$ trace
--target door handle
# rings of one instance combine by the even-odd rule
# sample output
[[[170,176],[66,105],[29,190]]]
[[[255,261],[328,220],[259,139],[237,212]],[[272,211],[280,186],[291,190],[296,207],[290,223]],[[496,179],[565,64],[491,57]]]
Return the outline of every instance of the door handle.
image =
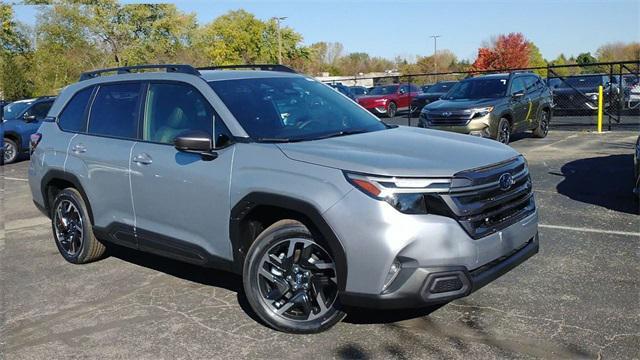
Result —
[[[77,144],[73,146],[72,151],[75,153],[85,153],[87,149],[85,145],[83,144]]]
[[[142,153],[133,157],[132,161],[139,164],[146,165],[151,164],[152,162],[152,158],[146,153]]]

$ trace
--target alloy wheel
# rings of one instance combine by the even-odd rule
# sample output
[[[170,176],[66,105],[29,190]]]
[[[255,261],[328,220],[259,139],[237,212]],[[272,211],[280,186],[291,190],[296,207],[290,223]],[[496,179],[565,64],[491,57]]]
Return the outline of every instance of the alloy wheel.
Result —
[[[283,240],[273,245],[262,257],[258,271],[258,283],[260,299],[265,306],[278,315],[290,320],[299,321],[310,321],[321,317],[328,313],[337,297],[337,281],[334,261],[325,249],[310,239],[295,238]]]
[[[56,240],[59,244],[62,250],[66,252],[66,254],[73,257],[81,251],[83,243],[83,220],[80,212],[74,203],[69,200],[64,200],[59,202],[58,206],[56,207],[53,220]]]
[[[387,114],[389,118],[390,118],[394,117],[397,111],[397,105],[396,107],[395,103],[391,103],[388,105]]]
[[[542,135],[545,136],[548,134],[548,123],[547,114],[544,112],[543,111],[541,122],[540,120],[540,125],[539,125],[542,131]]]
[[[499,131],[498,137],[498,141],[504,144],[508,144],[509,143],[510,135],[510,127],[508,122],[504,120],[501,124]]]
[[[9,163],[13,161],[16,155],[17,151],[17,150],[13,143],[6,141],[4,143],[4,159],[5,163]]]

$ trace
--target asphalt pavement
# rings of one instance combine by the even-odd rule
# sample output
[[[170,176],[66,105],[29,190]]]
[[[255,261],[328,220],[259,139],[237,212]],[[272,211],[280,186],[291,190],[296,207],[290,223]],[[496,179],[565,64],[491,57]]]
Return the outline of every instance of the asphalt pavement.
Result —
[[[200,358],[230,359],[253,358],[400,358],[450,358],[457,359],[514,358],[592,358],[627,359],[640,358],[640,220],[638,204],[632,197],[632,152],[638,129],[632,127],[598,135],[585,129],[554,127],[546,139],[535,139],[528,135],[515,136],[512,146],[524,154],[530,165],[540,216],[541,253],[469,297],[436,308],[408,311],[377,311],[351,308],[346,319],[329,331],[314,335],[291,335],[274,331],[259,323],[244,299],[240,278],[227,273],[205,269],[130,250],[112,247],[110,257],[88,265],[73,265],[64,261],[54,245],[50,222],[33,207],[27,181],[28,160],[0,168],[0,359],[102,358],[145,359]]]

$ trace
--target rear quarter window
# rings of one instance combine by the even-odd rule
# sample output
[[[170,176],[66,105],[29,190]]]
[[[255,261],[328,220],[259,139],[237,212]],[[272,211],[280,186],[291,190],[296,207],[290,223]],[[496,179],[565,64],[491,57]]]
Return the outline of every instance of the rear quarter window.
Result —
[[[89,87],[77,92],[68,103],[58,118],[58,123],[61,129],[65,131],[76,132],[84,132],[86,129],[86,109],[94,87]]]

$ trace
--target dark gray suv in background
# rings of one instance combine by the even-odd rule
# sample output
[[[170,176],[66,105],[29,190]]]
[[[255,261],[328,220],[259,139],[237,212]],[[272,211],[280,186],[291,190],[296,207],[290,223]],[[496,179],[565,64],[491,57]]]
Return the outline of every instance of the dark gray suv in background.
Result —
[[[515,72],[507,74],[494,74],[475,77],[466,79],[458,83],[442,98],[425,106],[420,114],[419,121],[420,127],[470,134],[497,140],[508,145],[512,133],[532,130],[534,135],[541,138],[546,136],[552,113],[552,93],[543,80],[536,74]]]

